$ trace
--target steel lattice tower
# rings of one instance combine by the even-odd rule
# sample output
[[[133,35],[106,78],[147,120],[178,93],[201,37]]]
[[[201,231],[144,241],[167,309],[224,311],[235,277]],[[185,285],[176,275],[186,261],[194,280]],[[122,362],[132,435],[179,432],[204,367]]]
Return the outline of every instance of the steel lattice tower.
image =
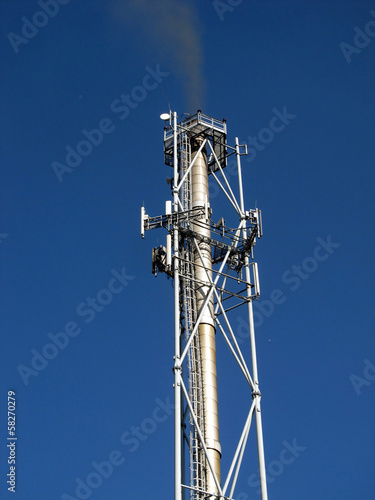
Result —
[[[252,421],[255,417],[261,494],[262,500],[267,500],[267,494],[259,386],[252,303],[260,295],[257,263],[253,259],[253,249],[257,239],[262,236],[261,213],[258,209],[245,210],[241,168],[241,156],[248,153],[246,145],[239,145],[237,137],[233,148],[226,143],[226,123],[207,116],[199,112],[178,122],[177,113],[166,115],[169,123],[164,132],[164,147],[165,163],[173,168],[172,190],[174,202],[166,201],[166,215],[150,217],[142,207],[141,232],[163,226],[167,231],[167,245],[153,248],[153,273],[163,272],[174,279],[175,342],[174,347],[175,436],[175,500],[189,497],[193,500],[234,499],[234,492]],[[222,452],[220,444],[216,352],[216,338],[220,332],[249,387],[249,410],[244,422],[229,470],[223,475],[220,461]],[[230,203],[239,221],[235,228],[227,227],[223,218],[213,223],[208,184],[209,175],[213,178]],[[243,305],[247,308],[251,354],[249,363],[240,348],[231,323],[231,311]],[[236,155],[238,180],[237,188],[232,188],[225,173],[228,156]]]

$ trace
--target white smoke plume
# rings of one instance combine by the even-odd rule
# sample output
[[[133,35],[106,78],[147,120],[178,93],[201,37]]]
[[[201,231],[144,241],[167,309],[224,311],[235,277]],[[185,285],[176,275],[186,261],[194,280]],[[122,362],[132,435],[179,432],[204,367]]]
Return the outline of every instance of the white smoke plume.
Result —
[[[183,0],[113,0],[111,4],[111,13],[114,19],[119,22],[127,29],[135,33],[139,32],[145,44],[151,44],[152,47],[157,49],[159,59],[166,64],[176,75],[182,79],[184,84],[188,111],[194,114],[198,108],[202,108],[205,88],[205,81],[202,73],[203,59],[203,52],[200,39],[200,25],[197,14],[192,5]]]

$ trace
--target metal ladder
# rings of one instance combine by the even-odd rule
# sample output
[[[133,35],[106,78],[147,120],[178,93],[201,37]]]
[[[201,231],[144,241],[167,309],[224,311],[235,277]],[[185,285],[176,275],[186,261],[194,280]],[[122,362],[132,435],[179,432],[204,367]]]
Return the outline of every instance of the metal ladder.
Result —
[[[192,245],[190,238],[185,238],[183,246],[184,261],[182,266],[181,287],[181,299],[184,313],[183,318],[183,329],[186,341],[190,336],[196,323],[197,317],[194,276],[194,269]],[[188,353],[188,368],[189,396],[201,430],[204,436],[203,394],[202,375],[199,334],[196,334],[190,345]],[[191,486],[204,491],[206,490],[205,475],[206,461],[203,448],[200,442],[198,434],[191,416],[189,417],[190,429],[189,437],[190,441],[191,457],[190,469],[191,473]],[[190,165],[191,157],[191,150],[189,136],[185,132],[181,134],[179,145],[180,171],[182,177]],[[182,197],[184,210],[188,210],[192,209],[191,202],[190,174],[184,183]],[[191,500],[201,500],[205,496],[191,489]],[[186,221],[186,227],[190,227],[189,221]]]

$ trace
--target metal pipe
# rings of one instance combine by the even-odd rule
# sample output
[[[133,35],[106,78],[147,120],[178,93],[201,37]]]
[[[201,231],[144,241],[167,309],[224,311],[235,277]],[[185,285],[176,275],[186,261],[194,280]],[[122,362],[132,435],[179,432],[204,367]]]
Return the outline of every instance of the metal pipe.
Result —
[[[248,304],[248,312],[250,336],[251,355],[252,359],[253,379],[255,386],[255,390],[253,390],[253,397],[255,400],[255,412],[256,428],[258,451],[258,458],[261,494],[261,500],[268,500],[266,477],[265,463],[264,448],[262,426],[260,402],[261,394],[260,396],[257,363],[255,337],[253,314],[253,309],[251,295],[249,260],[248,255],[245,258],[245,276],[248,283],[247,290],[247,295],[249,299]],[[240,195],[240,201],[242,216],[245,217],[242,178],[239,144],[237,136],[235,139],[239,187]],[[243,231],[243,237],[246,238],[246,228]]]
[[[215,326],[213,297],[211,293],[211,297],[202,316],[199,327],[199,332],[201,351],[204,410],[204,434],[208,457],[219,483],[221,475],[220,467],[221,449],[219,438],[218,402],[217,389]],[[191,140],[191,155],[196,159],[191,171],[192,208],[204,206],[206,215],[200,220],[201,224],[194,224],[194,231],[203,236],[210,238],[210,228],[208,215],[209,199],[207,156],[206,147],[202,148],[204,137],[198,137]],[[195,277],[199,283],[196,287],[196,295],[197,311],[200,312],[210,291],[210,281],[208,276],[212,277],[212,261],[210,244],[201,241],[198,243],[200,252],[194,251]],[[206,489],[210,492],[219,493],[213,476],[207,463],[206,472]]]
[[[238,458],[239,453],[241,452],[241,461],[242,459],[243,451],[245,447],[247,440],[251,424],[252,417],[255,406],[255,402],[253,401],[250,408],[249,413],[244,426],[236,451],[231,464],[225,484],[223,488],[223,494],[225,494],[228,486],[235,466]],[[233,492],[231,492],[230,497],[232,496]],[[232,489],[234,492],[234,488],[232,485]],[[235,483],[235,481],[232,482]]]
[[[179,229],[176,222],[173,229],[174,247],[174,259],[173,264],[174,270],[175,326],[175,348],[174,371],[175,412],[175,500],[182,500],[181,481],[181,423],[181,404],[182,400],[181,395],[181,383],[180,379],[181,373],[181,367],[180,358],[181,350],[180,327],[179,294],[179,239]],[[178,182],[178,167],[177,144],[177,114],[175,111],[173,114],[174,140],[174,178],[175,186]],[[174,212],[179,212],[178,196],[178,192],[175,188],[173,195]]]

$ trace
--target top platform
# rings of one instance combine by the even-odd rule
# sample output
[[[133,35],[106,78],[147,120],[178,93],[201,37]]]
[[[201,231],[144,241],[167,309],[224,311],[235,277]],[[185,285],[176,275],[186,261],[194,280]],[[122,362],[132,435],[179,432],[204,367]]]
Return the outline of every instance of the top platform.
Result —
[[[194,115],[178,123],[178,139],[179,146],[182,142],[181,137],[184,133],[190,141],[196,137],[201,136],[211,140],[215,153],[222,168],[226,167],[226,140],[227,128],[225,120],[218,120],[208,116],[199,111]],[[173,127],[171,126],[164,130],[164,143],[165,163],[170,166],[173,166]],[[214,158],[209,157],[208,162],[209,172],[219,170]],[[177,155],[180,155],[180,147]]]

